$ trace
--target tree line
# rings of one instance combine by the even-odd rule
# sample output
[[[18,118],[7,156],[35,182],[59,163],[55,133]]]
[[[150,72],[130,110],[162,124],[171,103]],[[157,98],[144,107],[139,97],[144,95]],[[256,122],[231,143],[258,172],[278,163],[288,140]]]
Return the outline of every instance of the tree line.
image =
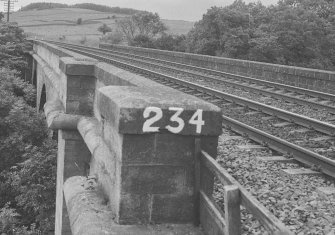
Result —
[[[334,0],[280,0],[277,5],[267,7],[262,5],[260,2],[247,4],[240,0],[236,0],[232,5],[225,7],[212,7],[187,35],[187,51],[196,53],[221,56],[240,59],[252,60],[271,63],[306,67],[333,70],[335,65],[335,4]]]
[[[90,3],[85,3],[70,5],[66,4],[42,2],[39,2],[35,3],[31,3],[21,8],[21,11],[36,10],[41,10],[57,8],[77,8],[93,10],[101,12],[105,12],[117,14],[132,15],[143,11],[141,11],[129,8],[111,7],[103,5],[96,4]]]
[[[195,25],[190,32],[185,35],[173,35],[167,34],[165,26],[160,23],[159,16],[151,13],[140,13],[124,19],[117,22],[119,29],[123,34],[129,45],[186,52],[239,59],[251,60],[270,63],[330,70],[334,70],[335,66],[335,0],[280,0],[276,5],[264,6],[260,2],[247,4],[242,0],[237,0],[227,7],[211,7]]]
[[[24,71],[27,65],[24,55],[24,51],[29,50],[30,47],[23,30],[18,27],[17,24],[0,22],[0,234],[36,234],[40,230],[44,235],[50,229],[54,227],[55,192],[56,182],[56,142],[49,137],[50,136],[43,113],[38,113],[35,106],[36,102],[36,91],[34,87],[23,80]]]

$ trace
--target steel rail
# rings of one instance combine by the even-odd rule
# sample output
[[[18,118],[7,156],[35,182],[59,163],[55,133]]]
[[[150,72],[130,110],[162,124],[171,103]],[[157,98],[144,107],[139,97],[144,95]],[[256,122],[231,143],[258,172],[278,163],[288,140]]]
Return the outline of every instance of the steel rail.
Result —
[[[310,166],[315,166],[320,167],[321,171],[326,174],[335,177],[335,161],[301,147],[257,129],[232,119],[226,116],[223,116],[223,127],[229,128],[233,131],[242,135],[247,134],[249,138],[258,143],[265,145],[271,149],[285,154],[289,154],[298,161]],[[179,83],[184,87],[191,88],[197,91],[233,102],[242,102],[242,105],[247,105],[243,102],[254,103],[255,110],[260,110],[258,108],[265,105],[260,105],[255,102],[248,101],[244,99],[207,88],[201,87],[196,84],[194,84],[162,74],[125,63],[114,60],[94,54],[74,49],[79,53],[110,63],[116,64],[124,68],[126,68],[143,73],[153,76],[154,78],[171,80],[175,83]],[[284,111],[285,115],[282,116],[292,120],[292,116],[299,116],[298,119],[305,119],[305,117]],[[330,126],[333,130],[335,127],[326,123],[322,123]],[[312,119],[307,118],[313,123],[316,121]],[[273,109],[269,105],[265,109]],[[281,110],[276,109],[280,114]]]
[[[206,72],[215,74],[218,76],[229,76],[235,79],[242,80],[248,82],[257,84],[274,88],[278,88],[296,93],[304,94],[309,96],[316,97],[327,100],[335,101],[335,95],[318,91],[292,86],[274,82],[272,82],[243,75],[239,75],[221,71],[209,69],[204,67],[197,67],[192,65],[180,63],[175,62],[166,60],[159,59],[128,53],[116,51],[118,53],[126,55],[130,55],[141,59],[148,60],[156,61],[160,63],[168,63],[174,66],[184,68],[188,68],[194,71]],[[104,51],[110,53],[115,53],[115,51],[108,49],[99,48],[82,46],[73,44],[62,43],[53,41],[50,42],[62,44],[75,46],[83,48],[88,48],[96,50]]]
[[[290,155],[291,156],[298,161],[303,163],[309,166],[319,166],[322,172],[335,178],[335,161],[313,152],[279,138],[242,123],[225,116],[223,116],[223,126],[227,128],[231,128],[232,131],[236,132],[241,135],[246,134],[249,138],[258,143],[263,143],[268,147],[279,152]]]
[[[168,63],[176,67],[189,68],[190,70],[204,72],[204,71],[210,73],[215,74],[218,76],[225,76],[232,77],[232,79],[236,79],[251,83],[258,84],[263,86],[267,86],[273,88],[278,88],[296,93],[304,94],[309,96],[316,97],[327,100],[335,101],[335,95],[333,94],[312,90],[283,84],[274,82],[272,82],[243,75],[239,75],[227,72],[210,69],[203,67],[197,67],[192,65],[174,62],[172,61],[158,59],[150,57],[146,57],[134,54],[126,53],[117,51],[117,53],[128,55],[135,57],[142,58],[148,60],[156,61],[160,63]],[[110,53],[115,51],[107,49],[98,48],[102,50]],[[93,46],[89,48],[94,48]]]
[[[194,77],[195,76],[203,79],[215,81],[227,84],[230,86],[239,88],[245,90],[250,90],[254,92],[275,98],[280,99],[294,103],[305,105],[308,105],[312,107],[325,109],[329,112],[335,114],[335,106],[331,106],[326,104],[319,103],[314,101],[307,100],[302,98],[279,93],[272,91],[267,90],[263,88],[259,88],[250,86],[250,84],[246,85],[237,82],[226,80],[221,79],[207,75],[207,76],[182,69],[180,69],[169,67],[164,67],[163,65],[153,64],[146,61],[142,61],[145,59],[149,58],[151,60],[153,58],[138,56],[136,57],[141,57],[143,60],[131,59],[137,62],[142,63],[148,66],[166,69],[168,70],[181,72]],[[108,56],[116,57],[120,57],[126,60],[129,60],[129,57],[124,56],[120,55],[111,55],[110,52],[103,52],[99,49],[90,47],[87,48],[82,46],[73,45],[71,44],[72,47],[81,48],[85,49],[87,51],[91,51],[96,52],[100,54],[104,54]],[[335,100],[335,96],[331,97]],[[234,76],[240,76],[239,74]],[[121,54],[126,54],[125,52]],[[133,54],[128,54],[131,55]]]
[[[83,51],[69,47],[64,47],[70,50],[76,51],[79,53],[110,63],[118,64],[120,66],[126,67],[155,77],[180,84],[186,87],[191,88],[200,92],[222,99],[244,106],[246,106],[253,110],[260,111],[269,115],[275,116],[279,118],[320,132],[331,136],[335,136],[335,125],[334,125],[314,119],[287,111],[243,98],[220,91],[214,89],[201,86],[197,84],[156,72],[126,63],[117,61],[110,58],[104,57],[98,54],[94,54]]]

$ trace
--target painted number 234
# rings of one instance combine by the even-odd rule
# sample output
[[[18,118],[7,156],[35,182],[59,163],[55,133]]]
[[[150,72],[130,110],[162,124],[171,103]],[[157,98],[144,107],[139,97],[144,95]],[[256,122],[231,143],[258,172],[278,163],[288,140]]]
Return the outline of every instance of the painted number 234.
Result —
[[[163,110],[157,107],[148,107],[144,110],[143,115],[143,117],[147,119],[144,123],[143,126],[143,132],[157,132],[159,131],[159,127],[153,125],[157,122],[163,117]],[[180,116],[184,110],[184,109],[176,107],[170,107],[168,110],[176,112],[171,116],[170,120],[172,125],[167,125],[166,128],[169,131],[176,134],[181,132],[185,126],[185,122]],[[193,115],[189,121],[188,122],[189,124],[197,126],[196,127],[196,133],[200,134],[202,129],[202,127],[205,123],[202,119],[203,110],[199,109],[193,114]],[[150,118],[148,117],[152,114],[150,113],[154,113],[154,115]]]

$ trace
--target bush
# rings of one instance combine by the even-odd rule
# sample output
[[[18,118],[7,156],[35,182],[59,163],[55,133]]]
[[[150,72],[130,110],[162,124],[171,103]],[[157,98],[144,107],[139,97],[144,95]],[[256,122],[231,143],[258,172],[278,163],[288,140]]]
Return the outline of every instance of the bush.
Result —
[[[82,18],[78,18],[77,21],[77,25],[81,25],[82,23]]]
[[[15,222],[16,224],[18,220],[17,218],[19,215],[14,208],[10,208],[10,203],[6,203],[4,207],[0,209],[0,232],[4,233],[11,232],[15,226]]]
[[[111,27],[110,27],[105,24],[101,25],[98,29],[98,31],[103,33],[104,36],[105,34],[112,31]]]
[[[84,45],[85,44],[87,43],[87,38],[85,34],[83,37],[82,35],[82,38],[80,40],[80,44]]]
[[[34,235],[39,232],[35,228],[35,224],[40,229],[43,235],[48,229],[53,227],[54,220],[54,216],[56,181],[56,143],[48,137],[48,131],[44,115],[37,112],[35,107],[34,109],[36,92],[33,86],[30,85],[19,78],[19,71],[10,69],[24,69],[25,63],[23,52],[26,44],[25,37],[22,30],[16,24],[0,24],[0,49],[2,53],[0,60],[0,233],[5,232],[9,232],[22,235]]]
[[[152,39],[148,36],[144,35],[139,35],[135,37],[134,38],[130,43],[131,46],[134,46],[148,48],[154,48],[154,43]]]
[[[119,32],[114,32],[116,33],[112,33],[105,35],[103,35],[100,39],[102,42],[116,44],[120,44],[122,42],[123,38],[123,34]]]
[[[59,38],[60,41],[65,41],[66,37],[65,35],[61,35]]]

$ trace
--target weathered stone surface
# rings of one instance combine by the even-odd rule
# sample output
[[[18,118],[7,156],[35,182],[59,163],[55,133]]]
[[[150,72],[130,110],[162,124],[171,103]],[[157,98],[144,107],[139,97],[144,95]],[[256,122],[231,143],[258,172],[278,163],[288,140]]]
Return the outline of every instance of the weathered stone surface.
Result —
[[[181,165],[188,166],[192,165],[194,161],[195,139],[193,136],[188,136],[176,135],[169,133],[165,134],[156,134],[155,142],[156,152],[155,157],[152,162],[154,163],[158,163],[170,165]]]
[[[98,62],[97,60],[89,58],[80,58],[66,57],[62,57],[61,59],[60,57],[59,65],[60,69],[64,74],[69,75],[85,75],[85,77],[90,76],[94,76],[95,66]]]
[[[177,196],[179,195],[154,195],[153,198],[152,211],[151,218],[154,223],[188,223],[193,221],[195,213],[194,210],[194,206],[193,202],[194,198],[192,195]]]
[[[195,136],[201,139],[201,147],[216,158],[217,135],[221,134],[221,111],[215,106],[142,77],[108,65],[42,42],[35,46],[39,85],[38,93],[40,97],[46,87],[47,100],[59,99],[62,105],[61,110],[67,113],[92,116],[94,107],[96,118],[80,118],[75,123],[81,135],[75,131],[59,131],[59,139],[57,187],[56,234],[66,234],[67,211],[63,202],[63,183],[67,178],[78,175],[84,176],[90,174],[96,177],[96,189],[75,184],[86,180],[82,177],[66,184],[64,192],[67,199],[67,208],[71,218],[72,234],[200,234],[198,230],[189,225],[133,226],[122,226],[114,224],[114,220],[123,223],[164,223],[168,222],[185,223],[194,221],[194,162]],[[143,122],[152,117],[144,119],[143,112],[147,106],[156,106],[163,110],[163,117],[159,123],[161,129],[156,133],[143,134]],[[179,121],[170,121],[179,118],[169,107],[179,107],[185,110],[180,116],[186,125],[178,135],[167,132],[166,126],[175,127]],[[203,117],[197,116],[199,122],[204,121],[201,132],[196,132],[196,125],[188,123],[197,109],[203,109]],[[114,87],[105,94],[95,94],[96,90],[105,85],[123,86],[122,89]],[[208,188],[212,188],[212,175],[207,180]],[[206,57],[208,66],[212,64],[211,57]],[[47,107],[47,114],[56,111]],[[99,103],[103,96],[106,102]],[[199,66],[204,61],[198,60]]]
[[[64,181],[70,177],[79,175],[83,176],[87,174],[87,167],[90,160],[91,155],[85,144],[79,135],[78,139],[78,133],[74,131],[63,131],[59,130],[58,133],[58,144],[57,167],[57,176],[56,199],[56,217],[55,234],[58,235],[64,234],[66,229],[67,231],[66,225],[61,222],[67,220],[67,215],[63,200],[63,185]]]
[[[156,135],[154,134],[148,134],[144,135],[126,135],[123,142],[123,146],[128,146],[122,150],[123,152],[123,160],[127,165],[127,163],[132,164],[146,164],[153,163],[156,159],[155,157],[156,151],[154,147],[156,139]]]
[[[99,89],[98,102],[100,113],[118,129],[120,133],[134,134],[143,133],[143,125],[146,120],[142,115],[146,107],[156,107],[162,109],[162,118],[154,124],[161,129],[166,130],[166,126],[170,124],[178,125],[175,123],[171,123],[170,119],[175,112],[168,109],[172,107],[182,108],[184,111],[180,114],[180,118],[184,121],[185,125],[183,129],[179,134],[186,135],[217,135],[221,133],[221,121],[222,119],[220,109],[216,106],[201,100],[174,90],[168,89],[156,89],[133,87],[106,87]],[[202,118],[204,122],[201,133],[196,133],[196,125],[192,125],[187,122],[191,119],[197,109],[203,110]]]
[[[187,171],[186,167],[178,166],[174,166],[164,165],[160,166],[154,165],[141,166],[135,165],[137,166],[126,166],[122,167],[122,193],[144,194],[148,193],[153,194],[160,194],[189,193],[189,191],[192,191],[193,183],[192,175],[193,171]]]
[[[152,195],[150,194],[121,194],[120,207],[120,211],[118,215],[117,222],[120,224],[148,224],[152,221],[150,219],[152,200]]]
[[[106,86],[111,86],[109,85],[118,86],[129,86],[146,87],[150,87],[163,88],[164,86],[158,83],[144,77],[124,70],[109,64],[104,63],[100,63],[95,66],[95,77]]]
[[[88,184],[87,179],[83,177],[72,177],[67,180],[64,185],[64,193],[71,224],[72,234],[75,235],[89,235],[93,234],[100,235],[116,235],[120,234],[139,235],[149,235],[147,234],[164,235],[170,234],[173,235],[183,235],[187,234],[192,235],[201,235],[203,234],[201,230],[189,224],[171,224],[149,225],[119,225],[114,222],[115,216],[105,203],[106,201],[97,184]],[[143,208],[139,210],[142,205],[133,203],[139,207],[135,208],[127,208],[134,213],[146,213],[147,209]],[[163,211],[169,216],[169,211]],[[180,200],[176,203],[182,203]],[[138,222],[134,216],[135,222]],[[158,199],[156,203],[160,203]],[[146,199],[150,200],[152,199],[148,198]]]

